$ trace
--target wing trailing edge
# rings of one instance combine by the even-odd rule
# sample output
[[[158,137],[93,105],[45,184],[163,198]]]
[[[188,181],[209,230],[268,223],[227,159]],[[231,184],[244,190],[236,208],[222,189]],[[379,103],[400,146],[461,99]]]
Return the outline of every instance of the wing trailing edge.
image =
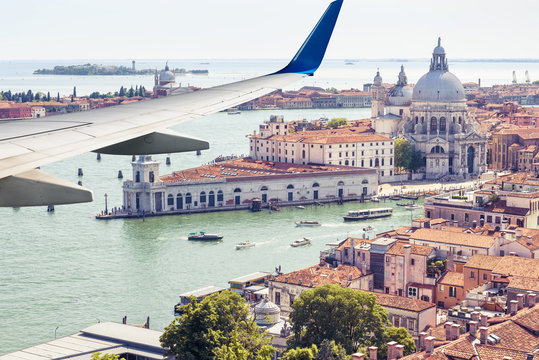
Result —
[[[37,169],[13,176],[0,179],[0,207],[38,206],[42,206],[90,202],[94,199],[92,191],[64,180],[45,173]]]

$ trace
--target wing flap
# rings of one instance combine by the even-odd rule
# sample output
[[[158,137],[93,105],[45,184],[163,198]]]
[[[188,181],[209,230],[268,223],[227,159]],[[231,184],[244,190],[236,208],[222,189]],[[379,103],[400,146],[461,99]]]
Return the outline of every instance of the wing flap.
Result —
[[[0,207],[27,206],[41,206],[67,204],[89,202],[93,200],[93,195],[91,191],[80,186],[72,184],[62,179],[57,178],[36,169],[24,173],[0,179]]]

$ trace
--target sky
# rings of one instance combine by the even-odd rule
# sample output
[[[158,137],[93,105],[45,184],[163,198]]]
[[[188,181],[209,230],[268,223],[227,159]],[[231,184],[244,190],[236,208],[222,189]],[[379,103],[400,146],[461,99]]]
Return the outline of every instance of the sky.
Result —
[[[29,59],[282,59],[291,58],[314,26],[330,1],[326,0],[151,0],[48,0],[2,1],[2,35],[0,45],[0,60]],[[539,0],[448,0],[444,1],[430,0],[345,0],[325,58],[340,59],[352,58],[369,59],[405,58],[429,58],[439,35],[450,59],[489,58],[514,58],[539,59]]]

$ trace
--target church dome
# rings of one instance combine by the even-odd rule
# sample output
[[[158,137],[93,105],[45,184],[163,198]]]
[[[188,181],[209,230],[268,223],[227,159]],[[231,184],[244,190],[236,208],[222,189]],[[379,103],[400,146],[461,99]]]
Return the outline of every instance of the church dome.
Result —
[[[435,70],[429,72],[421,77],[413,89],[413,95],[412,100],[417,101],[460,101],[465,100],[465,94],[464,89],[459,79],[454,75],[448,71]]]
[[[374,76],[374,81],[373,81],[375,85],[381,85],[382,83],[382,78],[379,71],[377,71],[375,78]]]
[[[255,306],[254,312],[255,314],[255,320],[259,326],[265,326],[273,324],[278,322],[280,318],[280,309],[277,305],[265,298],[262,302]]]
[[[169,70],[168,63],[167,63],[164,70],[162,70],[159,74],[159,79],[160,83],[164,83],[175,82],[175,76],[173,72]]]
[[[433,52],[433,56],[431,60],[430,71],[419,79],[413,90],[412,101],[433,101],[442,102],[446,101],[451,102],[465,100],[465,93],[462,84],[458,78],[448,71],[447,59],[445,57],[445,51],[440,43],[441,41],[439,37],[438,43]]]
[[[404,71],[404,66],[401,65],[401,71],[400,71],[397,84],[388,92],[387,99],[387,104],[394,106],[402,106],[409,105],[412,99],[413,93],[413,88],[407,84],[407,79],[406,75]]]

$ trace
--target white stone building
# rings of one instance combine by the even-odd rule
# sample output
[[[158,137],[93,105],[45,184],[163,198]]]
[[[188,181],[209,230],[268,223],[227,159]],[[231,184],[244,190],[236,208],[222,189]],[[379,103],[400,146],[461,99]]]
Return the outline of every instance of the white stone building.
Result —
[[[444,49],[439,42],[434,50],[429,72],[421,77],[411,92],[402,67],[397,85],[389,91],[386,99],[382,95],[381,76],[377,73],[374,84],[371,89],[373,96],[373,120],[375,132],[393,137],[402,135],[410,141],[416,150],[420,150],[425,163],[424,170],[427,179],[437,179],[448,175],[457,178],[465,178],[486,172],[487,137],[480,131],[478,122],[468,113],[464,89],[459,79],[449,71]]]
[[[298,164],[314,164],[339,165],[377,169],[380,181],[388,179],[393,175],[394,167],[393,163],[394,159],[393,151],[394,147],[393,140],[377,134],[367,133],[356,133],[353,128],[347,128],[312,131],[302,131],[290,134],[290,125],[285,122],[282,116],[272,116],[269,121],[260,126],[260,135],[254,134],[250,136],[250,157],[257,160],[274,161]]]
[[[260,199],[263,206],[273,203],[278,205],[305,204],[320,202],[359,200],[375,195],[378,187],[376,170],[338,166],[314,166],[273,162],[267,162],[245,158],[228,161],[175,172],[169,175],[159,177],[159,163],[152,160],[150,156],[142,156],[133,163],[133,180],[125,181],[123,187],[123,210],[131,215],[144,214],[182,213],[192,211],[211,211],[249,208],[254,199]]]

